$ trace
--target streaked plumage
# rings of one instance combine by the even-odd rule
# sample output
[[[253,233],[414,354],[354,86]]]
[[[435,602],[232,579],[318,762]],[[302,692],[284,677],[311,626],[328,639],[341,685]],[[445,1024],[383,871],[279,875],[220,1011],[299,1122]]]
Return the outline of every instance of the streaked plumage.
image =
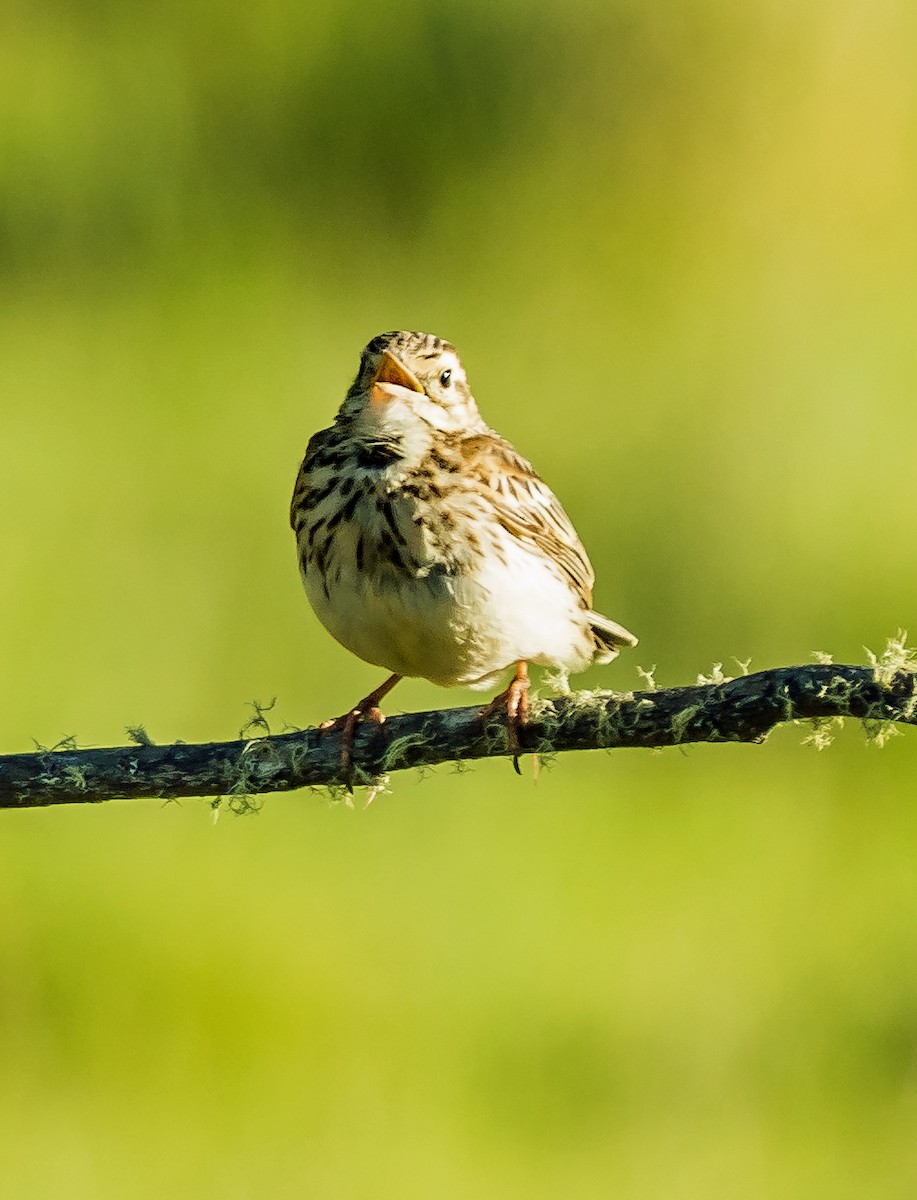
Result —
[[[454,346],[427,333],[391,332],[375,337],[363,351],[358,373],[332,425],[311,438],[294,490],[291,513],[305,590],[317,616],[335,638],[359,657],[401,676],[423,677],[443,686],[489,687],[513,665],[531,662],[575,673],[615,658],[619,647],[636,645],[636,637],[592,609],[593,570],[579,538],[558,500],[525,459],[482,421]]]

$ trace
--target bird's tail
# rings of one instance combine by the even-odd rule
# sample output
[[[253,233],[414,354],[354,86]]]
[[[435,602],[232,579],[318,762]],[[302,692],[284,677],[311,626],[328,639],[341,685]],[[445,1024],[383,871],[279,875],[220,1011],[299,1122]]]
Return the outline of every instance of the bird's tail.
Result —
[[[609,662],[616,657],[621,647],[632,647],[638,644],[638,639],[621,625],[602,615],[591,611],[588,615],[590,627],[596,642],[596,656],[595,661],[600,664]]]

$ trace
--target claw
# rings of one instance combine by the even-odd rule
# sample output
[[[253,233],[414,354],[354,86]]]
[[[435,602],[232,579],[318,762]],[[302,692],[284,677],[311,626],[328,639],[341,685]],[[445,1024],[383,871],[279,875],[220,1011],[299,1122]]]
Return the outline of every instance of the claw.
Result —
[[[490,716],[502,710],[506,713],[508,747],[513,759],[514,770],[520,775],[519,758],[523,752],[519,738],[519,729],[525,726],[528,716],[528,707],[527,694],[530,684],[527,672],[527,663],[521,660],[517,665],[516,674],[507,688],[482,709],[480,716],[482,723],[486,723]]]
[[[377,705],[401,679],[401,675],[393,675],[345,714],[323,722],[318,726],[320,734],[341,730],[342,738],[340,761],[340,770],[347,792],[353,795],[353,774],[352,751],[358,723],[365,718],[380,725],[387,719]]]

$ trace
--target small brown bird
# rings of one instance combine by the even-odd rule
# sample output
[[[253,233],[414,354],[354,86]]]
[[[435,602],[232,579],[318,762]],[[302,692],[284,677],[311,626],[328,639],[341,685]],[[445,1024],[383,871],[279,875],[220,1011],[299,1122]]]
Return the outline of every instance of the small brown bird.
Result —
[[[620,647],[637,645],[637,638],[620,625],[592,610],[593,568],[568,516],[528,462],[482,420],[455,347],[429,333],[394,331],[377,336],[363,349],[359,370],[332,425],[311,437],[295,486],[290,513],[306,595],[321,623],[350,652],[391,672],[388,679],[345,714],[320,727],[343,730],[342,771],[349,784],[354,730],[361,717],[383,722],[379,701],[404,677],[421,677],[445,687],[487,688],[515,664],[515,677],[481,715],[506,709],[510,749],[518,772],[519,728],[527,717],[528,662],[576,673],[615,658]]]

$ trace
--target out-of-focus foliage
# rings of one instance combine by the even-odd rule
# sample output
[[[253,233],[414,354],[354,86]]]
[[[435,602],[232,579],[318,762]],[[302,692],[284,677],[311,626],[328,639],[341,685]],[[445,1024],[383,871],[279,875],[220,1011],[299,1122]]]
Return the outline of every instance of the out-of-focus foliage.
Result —
[[[253,698],[277,697],[277,727],[337,714],[379,679],[320,631],[300,593],[285,509],[305,439],[332,416],[367,338],[387,327],[429,328],[459,344],[485,416],[534,460],[571,512],[597,566],[597,604],[642,636],[637,651],[573,684],[634,688],[642,664],[668,685],[750,656],[753,668],[806,659],[817,649],[854,661],[913,618],[917,362],[917,17],[905,3],[512,3],[350,5],[7,2],[0,18],[0,751],[74,735],[82,745],[116,742],[138,721],[158,740],[232,737]],[[178,1195],[769,1197],[911,1196],[917,1186],[917,908],[913,738],[876,750],[850,729],[820,755],[790,729],[762,748],[716,747],[659,755],[567,755],[533,787],[496,762],[462,775],[400,776],[363,816],[309,795],[274,798],[256,819],[211,821],[203,804],[4,814],[0,844],[0,1178],[8,1195],[79,1198]],[[412,682],[393,694],[393,709],[471,700]]]

